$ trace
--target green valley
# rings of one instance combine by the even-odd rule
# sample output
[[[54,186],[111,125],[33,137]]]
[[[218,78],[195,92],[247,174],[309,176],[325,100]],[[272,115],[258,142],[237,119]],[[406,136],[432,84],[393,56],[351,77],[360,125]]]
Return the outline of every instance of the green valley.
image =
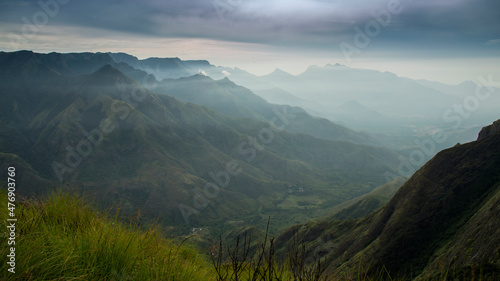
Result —
[[[500,269],[500,220],[500,120],[483,128],[477,140],[437,151],[457,139],[477,133],[474,128],[449,130],[446,141],[430,143],[428,134],[437,123],[426,123],[427,117],[411,106],[424,106],[433,94],[440,106],[428,110],[435,115],[460,98],[448,93],[460,88],[402,78],[390,74],[366,70],[360,71],[339,65],[311,67],[301,75],[292,75],[279,70],[262,77],[253,76],[243,70],[211,65],[208,61],[173,58],[140,59],[124,53],[38,53],[30,51],[0,52],[0,169],[5,172],[15,166],[17,229],[17,274],[12,280],[413,280],[498,280]],[[357,131],[313,114],[314,110],[300,108],[298,104],[320,108],[323,116],[346,116],[361,128],[384,121],[383,129],[374,127],[375,134]],[[329,94],[328,85],[343,99],[313,106],[307,99],[309,86],[324,80],[324,89],[311,93],[311,98]],[[369,96],[372,103],[383,97],[375,111],[350,98],[373,94],[382,89],[384,94]],[[391,126],[391,121],[414,135],[387,135],[385,131],[401,130]],[[270,103],[261,96],[297,101],[295,105]],[[2,192],[0,206],[7,210],[8,198]],[[0,248],[6,257],[12,251],[4,242]],[[415,117],[419,123],[411,128],[404,124]],[[408,99],[413,101],[398,109],[392,106]],[[391,116],[383,116],[378,111],[398,113]],[[0,177],[2,186],[13,180]],[[367,84],[357,83],[367,74]],[[241,86],[253,82],[254,90]],[[0,232],[5,238],[10,235],[7,229]],[[0,216],[7,224],[7,214],[2,212]],[[0,269],[7,272],[7,262]]]

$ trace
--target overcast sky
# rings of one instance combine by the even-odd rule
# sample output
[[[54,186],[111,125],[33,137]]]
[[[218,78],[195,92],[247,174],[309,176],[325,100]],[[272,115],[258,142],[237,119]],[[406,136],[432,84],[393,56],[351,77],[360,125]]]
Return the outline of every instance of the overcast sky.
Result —
[[[342,63],[349,66],[391,71],[401,76],[434,80],[450,83],[473,80],[479,75],[493,74],[495,81],[500,79],[500,1],[494,0],[289,0],[185,0],[175,1],[153,0],[110,0],[43,0],[39,1],[1,0],[0,5],[0,49],[6,51],[28,49],[40,52],[121,51],[140,57],[179,57],[183,59],[208,59],[212,64],[243,68],[258,75],[269,73],[277,66],[296,75],[312,64]]]

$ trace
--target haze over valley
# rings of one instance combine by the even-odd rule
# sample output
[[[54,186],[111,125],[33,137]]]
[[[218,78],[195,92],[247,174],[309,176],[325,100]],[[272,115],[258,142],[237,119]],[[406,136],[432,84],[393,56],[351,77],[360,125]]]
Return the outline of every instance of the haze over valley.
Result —
[[[0,217],[6,227],[2,230],[0,280],[477,280],[500,279],[500,68],[500,6],[493,0],[457,1],[257,1],[122,1],[107,3],[96,1],[7,1],[0,2],[0,185]]]

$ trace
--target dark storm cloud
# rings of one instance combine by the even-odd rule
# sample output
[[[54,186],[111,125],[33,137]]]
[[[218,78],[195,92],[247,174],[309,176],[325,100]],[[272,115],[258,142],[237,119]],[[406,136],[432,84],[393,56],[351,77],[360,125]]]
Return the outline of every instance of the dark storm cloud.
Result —
[[[96,32],[117,31],[164,37],[205,38],[230,41],[263,43],[273,45],[313,46],[319,48],[331,48],[340,42],[352,40],[355,27],[364,28],[367,23],[374,20],[372,13],[387,9],[388,3],[395,0],[356,0],[346,1],[306,0],[293,1],[275,0],[214,0],[193,0],[171,1],[150,0],[142,1],[130,0],[100,1],[92,0],[86,1],[70,0],[49,23],[60,26],[81,26],[95,28]],[[432,42],[438,45],[456,44],[461,41],[464,45],[472,44],[486,46],[488,41],[500,39],[500,0],[433,0],[408,1],[400,0],[402,13],[392,14],[390,24],[382,29],[378,40],[418,46],[419,44],[426,45]],[[5,0],[0,5],[0,22],[22,24],[21,17],[29,18],[40,8],[39,1]],[[56,0],[41,0],[45,3]]]

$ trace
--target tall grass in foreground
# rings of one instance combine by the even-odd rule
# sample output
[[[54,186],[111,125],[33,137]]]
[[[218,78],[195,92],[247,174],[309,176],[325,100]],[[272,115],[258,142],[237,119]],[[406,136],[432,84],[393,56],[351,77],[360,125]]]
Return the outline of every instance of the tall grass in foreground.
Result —
[[[198,253],[195,249],[188,246],[175,244],[164,238],[159,231],[153,228],[143,230],[133,225],[126,226],[116,219],[111,219],[102,214],[92,210],[81,198],[73,194],[52,193],[44,201],[27,201],[23,203],[16,202],[17,231],[16,248],[16,274],[8,273],[9,266],[4,261],[0,266],[0,280],[213,280],[214,272],[205,256]],[[3,226],[7,217],[7,198],[3,192],[0,196],[0,214]],[[3,261],[10,250],[7,241],[3,239],[0,248]],[[0,232],[6,237],[5,225]]]
[[[332,277],[325,273],[325,267],[319,260],[306,262],[306,247],[296,239],[288,254],[288,259],[278,263],[274,248],[274,239],[268,239],[267,234],[256,253],[250,253],[250,238],[237,239],[236,245],[224,248],[221,240],[211,253],[212,265],[207,256],[199,253],[195,248],[166,239],[160,231],[154,228],[144,229],[132,224],[127,225],[102,213],[96,212],[77,195],[68,193],[54,192],[42,201],[32,200],[21,203],[16,202],[16,261],[15,274],[9,273],[6,258],[10,251],[10,247],[7,243],[7,234],[6,221],[8,213],[6,195],[0,191],[0,217],[1,223],[0,238],[0,280],[126,280],[228,281],[246,280],[259,281],[289,281],[353,280],[362,281],[389,280],[393,281],[408,280],[413,278],[392,278],[385,268],[380,269],[378,274],[367,276],[366,264],[361,265],[355,271]],[[477,277],[473,269],[470,275],[443,270],[438,276],[418,280],[497,280],[483,277],[480,271]]]

